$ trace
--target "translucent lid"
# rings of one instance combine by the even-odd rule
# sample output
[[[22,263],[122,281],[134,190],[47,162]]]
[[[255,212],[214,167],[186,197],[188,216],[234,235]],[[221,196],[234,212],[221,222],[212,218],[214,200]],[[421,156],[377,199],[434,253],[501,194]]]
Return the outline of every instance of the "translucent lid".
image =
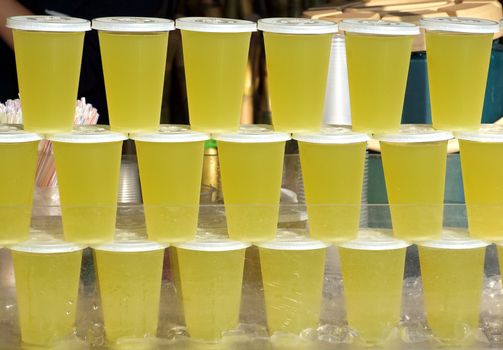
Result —
[[[436,18],[424,18],[420,20],[421,27],[427,30],[436,31],[441,31],[465,33],[484,34],[496,33],[500,31],[499,23],[494,21],[484,19],[474,18],[452,17],[440,17]]]
[[[255,245],[261,248],[276,250],[312,250],[323,249],[329,247],[330,245],[326,243],[316,240],[306,238],[302,239],[291,239],[277,238],[271,241],[258,243]]]
[[[471,239],[467,230],[463,229],[456,229],[444,229],[440,238],[441,239],[435,240],[427,241],[416,243],[421,246],[433,248],[448,249],[468,249],[481,248],[485,247],[489,245],[489,243],[481,240]]]
[[[137,141],[150,142],[168,143],[185,142],[206,141],[210,138],[208,134],[191,130],[189,125],[184,125],[170,124],[161,125],[157,132],[143,133],[135,133],[130,135],[130,138]]]
[[[97,18],[92,20],[92,28],[96,30],[116,32],[153,32],[170,31],[175,29],[174,21],[162,18],[144,17],[122,17],[119,16],[115,17],[105,17]]]
[[[151,251],[162,250],[168,247],[168,244],[163,244],[146,240],[133,240],[127,239],[125,240],[119,240],[112,242],[95,246],[93,246],[93,249],[101,251],[128,253],[139,252],[146,252]]]
[[[116,132],[110,131],[107,126],[99,125],[78,125],[80,126],[75,126],[72,132],[64,133],[59,133],[48,135],[47,139],[51,141],[69,143],[97,143],[116,142],[126,140],[127,138],[124,134]]]
[[[434,130],[430,125],[418,124],[404,124],[397,133],[379,134],[374,135],[374,139],[385,142],[406,143],[432,142],[445,141],[449,140],[453,138],[453,134],[448,131]]]
[[[455,135],[458,139],[463,140],[479,142],[498,143],[503,142],[503,125],[495,124],[482,124],[479,130],[473,131],[466,131],[456,132]]]
[[[215,140],[220,141],[231,142],[246,143],[258,143],[279,142],[286,141],[291,139],[290,134],[282,132],[273,132],[271,125],[261,124],[244,124],[240,126],[239,132],[233,133],[225,133],[213,135]]]
[[[35,15],[30,15],[26,16],[15,16],[7,18],[6,25],[8,28],[21,30],[55,32],[82,32],[91,30],[90,21],[83,19],[71,17],[61,16]]]
[[[339,25],[339,30],[354,33],[368,34],[387,35],[416,35],[420,34],[420,30],[418,26],[410,23],[396,21],[365,19],[344,19]]]
[[[338,32],[338,25],[335,23],[330,21],[302,18],[266,18],[264,19],[260,19],[257,24],[258,29],[265,32],[281,33],[286,34],[326,34]]]
[[[210,239],[206,240],[197,240],[180,243],[173,245],[177,248],[189,250],[200,251],[212,252],[227,251],[239,250],[248,248],[251,244],[243,242],[223,239]]]
[[[19,127],[14,125],[4,124],[0,124],[0,143],[17,143],[38,141],[43,138],[38,134],[24,131]]]
[[[365,229],[360,231],[357,238],[353,240],[346,242],[338,244],[339,247],[350,249],[367,250],[385,250],[400,249],[405,248],[411,245],[410,243],[394,238],[391,230],[387,229]]]
[[[83,250],[85,247],[80,245],[53,238],[53,237],[47,233],[41,232],[38,233],[32,233],[30,239],[24,242],[16,244],[10,247],[11,250],[20,252],[33,253],[47,254],[60,253],[66,253]]]
[[[293,134],[292,138],[298,141],[311,143],[324,144],[346,144],[366,142],[371,138],[366,134],[357,132],[353,132],[350,127],[338,126],[326,126],[321,129],[320,132],[314,133],[303,133]]]
[[[226,33],[254,32],[258,29],[256,23],[251,21],[226,18],[205,17],[184,17],[176,20],[176,29],[203,32]]]

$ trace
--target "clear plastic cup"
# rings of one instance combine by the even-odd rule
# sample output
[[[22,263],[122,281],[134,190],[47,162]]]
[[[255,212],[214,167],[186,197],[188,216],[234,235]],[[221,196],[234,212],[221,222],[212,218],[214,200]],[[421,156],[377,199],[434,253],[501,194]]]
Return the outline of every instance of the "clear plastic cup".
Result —
[[[30,240],[11,247],[15,274],[17,303],[21,333],[21,338],[24,343],[41,346],[49,346],[61,339],[73,334],[75,325],[82,251],[83,247],[51,238],[49,235],[38,234]]]
[[[93,19],[92,28],[98,31],[111,129],[115,131],[126,132],[153,131],[159,128],[168,43],[168,32],[175,29],[174,22],[168,19],[144,17],[104,17]]]
[[[89,21],[77,18],[52,16],[16,16],[7,18],[7,26],[13,30],[14,48],[16,59],[17,74],[23,113],[23,122],[25,130],[44,133],[70,131],[73,127],[83,48],[84,34],[91,29]]]
[[[17,127],[10,125],[0,125],[0,166],[1,170],[0,175],[0,244],[11,244],[27,240],[29,236],[32,206],[33,193],[35,184],[35,177],[38,153],[38,145],[41,137],[36,134],[22,131]]]
[[[391,213],[391,217],[394,235],[399,238],[414,241],[434,239],[440,236],[442,229],[447,150],[447,141],[453,137],[451,132],[435,130],[427,125],[402,125],[401,129],[398,133],[390,134],[381,134],[374,137],[380,141],[381,151],[386,187]]]
[[[493,35],[500,31],[498,22],[483,19],[446,17],[444,18],[427,18],[421,19],[421,26],[426,32],[425,37],[426,43],[430,97],[433,127],[437,129],[454,130],[477,130],[481,122],[492,45]]]
[[[406,248],[411,244],[392,238],[389,230],[365,230],[360,232],[357,239],[339,245],[339,249],[348,324],[357,334],[358,342],[372,346],[384,344],[392,338],[400,321],[403,280]]]
[[[176,19],[176,28],[181,30],[187,92],[190,124],[193,130],[208,132],[238,131],[239,127],[243,94],[245,86],[245,78],[251,32],[256,31],[256,22],[223,18],[201,17],[187,17]]]
[[[350,240],[356,238],[359,226],[366,147],[369,137],[365,134],[352,132],[350,128],[333,126],[324,128],[320,132],[314,133],[294,134],[293,138],[298,141],[309,223],[309,230],[311,238],[326,241],[337,241]]]
[[[265,125],[243,125],[238,133],[219,134],[214,137],[217,141],[228,232],[230,239],[251,242],[263,241],[273,239],[276,234],[278,219],[285,144],[291,137],[286,133],[274,132]]]
[[[114,238],[116,216],[122,143],[126,138],[123,134],[112,132],[101,126],[81,126],[75,128],[73,132],[54,134],[47,138],[53,142],[62,214],[63,228],[65,240],[88,244],[93,244],[110,241]]]
[[[224,331],[233,330],[238,327],[244,265],[245,251],[249,244],[234,241],[217,240],[213,241],[195,241],[187,242],[176,245],[176,252],[180,277],[181,292],[185,317],[185,322],[191,339],[212,342],[219,341]]]
[[[265,45],[269,92],[272,114],[272,123],[276,131],[297,132],[318,131],[322,124],[325,94],[332,38],[337,29],[337,24],[327,21],[302,18],[266,18],[258,21],[258,29],[263,31]]]
[[[409,67],[413,38],[420,33],[419,28],[415,25],[410,23],[379,20],[349,19],[342,21],[339,25],[339,29],[345,32],[352,124],[353,130],[372,133],[381,132],[394,132],[399,130],[401,120]]]
[[[485,249],[488,243],[470,239],[466,232],[451,230],[446,230],[438,241],[423,242],[418,245],[421,269],[424,305],[428,323],[436,340],[447,346],[465,346],[473,343],[479,328],[479,316],[483,282]]]

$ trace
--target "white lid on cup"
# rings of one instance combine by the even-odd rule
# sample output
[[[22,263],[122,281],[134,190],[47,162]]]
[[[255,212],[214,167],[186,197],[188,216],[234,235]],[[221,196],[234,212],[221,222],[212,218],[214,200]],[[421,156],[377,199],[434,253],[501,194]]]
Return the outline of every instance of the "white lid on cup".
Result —
[[[114,17],[106,17],[96,18],[92,20],[92,28],[99,31],[120,32],[160,32],[171,31],[175,29],[174,21],[162,18],[146,17],[139,17],[118,16]]]
[[[58,239],[53,238],[49,233],[40,232],[35,234],[32,233],[31,238],[27,241],[16,244],[9,247],[13,251],[29,253],[42,254],[67,253],[83,250],[85,247],[74,243],[68,242]]]
[[[282,132],[274,132],[270,125],[262,124],[244,124],[240,126],[239,131],[234,133],[223,133],[214,135],[214,139],[218,141],[241,143],[263,143],[278,142],[287,141],[291,139],[290,134]]]
[[[352,33],[365,34],[388,35],[395,35],[399,36],[403,35],[407,35],[407,36],[420,34],[420,29],[417,25],[410,23],[395,21],[382,20],[364,19],[345,19],[340,22],[339,26],[339,30]]]
[[[436,240],[426,241],[421,242],[416,244],[425,247],[443,249],[469,249],[482,248],[488,246],[490,243],[480,240],[475,239],[471,239],[467,230],[465,229],[457,229],[453,228],[451,229],[444,229],[440,238]]]
[[[403,124],[397,133],[387,133],[374,135],[374,139],[384,142],[397,143],[410,143],[431,142],[446,141],[453,138],[452,132],[433,129],[431,126],[423,124]]]
[[[482,124],[479,130],[473,131],[461,131],[455,133],[455,137],[461,140],[472,141],[476,142],[499,143],[503,143],[503,125],[495,124]]]
[[[277,238],[273,240],[265,242],[257,243],[256,244],[257,247],[266,249],[277,250],[299,251],[325,249],[331,245],[317,240],[308,239],[307,237],[303,239],[287,239]]]
[[[38,141],[42,140],[42,137],[38,134],[30,132],[26,132],[19,127],[15,125],[4,124],[0,124],[0,143],[18,143]]]
[[[167,124],[162,124],[157,132],[141,133],[134,133],[130,135],[130,138],[136,141],[148,142],[167,143],[189,142],[204,141],[208,140],[210,138],[208,134],[201,132],[191,130],[189,125]]]
[[[25,16],[19,16],[7,17],[6,26],[12,29],[32,31],[57,32],[82,32],[91,30],[90,21],[84,19],[71,17],[61,16],[37,15],[29,15]]]
[[[182,30],[217,33],[232,33],[253,32],[257,31],[257,26],[255,22],[244,20],[226,18],[210,17],[185,17],[176,19],[176,28]]]
[[[267,18],[258,20],[257,26],[260,31],[284,34],[325,34],[336,33],[338,30],[338,25],[335,23],[330,21],[304,18]]]
[[[146,240],[136,240],[127,239],[123,240],[119,240],[112,242],[91,247],[95,250],[113,252],[126,253],[145,252],[163,250],[169,246],[168,244],[163,244]]]
[[[411,244],[405,241],[394,238],[391,230],[387,229],[365,229],[359,231],[358,236],[356,239],[346,242],[337,244],[338,247],[350,249],[361,250],[387,250],[400,249],[405,248],[411,245]]]
[[[231,251],[245,249],[252,245],[251,244],[243,242],[224,239],[210,239],[206,240],[196,240],[175,244],[174,245],[176,248],[188,250],[210,252],[214,252]]]
[[[500,27],[499,23],[491,20],[475,18],[455,17],[439,17],[437,18],[424,18],[420,20],[421,27],[430,31],[440,31],[464,33],[483,34],[488,34],[500,32]]]
[[[368,135],[364,133],[356,132],[352,131],[350,127],[342,126],[326,126],[321,129],[320,132],[302,133],[293,134],[292,139],[303,142],[319,144],[347,144],[367,142],[370,139]]]
[[[51,134],[47,136],[47,139],[54,142],[71,143],[102,143],[123,141],[128,138],[122,133],[110,131],[108,127],[101,125],[78,125],[80,126],[75,126],[72,132]]]

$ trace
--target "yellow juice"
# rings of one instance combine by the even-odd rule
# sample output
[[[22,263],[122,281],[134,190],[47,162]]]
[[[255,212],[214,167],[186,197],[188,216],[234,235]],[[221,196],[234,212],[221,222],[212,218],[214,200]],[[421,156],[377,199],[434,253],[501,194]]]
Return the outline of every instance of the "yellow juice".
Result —
[[[22,104],[24,130],[46,133],[71,130],[74,120],[83,46],[84,32],[48,32],[13,30],[17,72],[20,96]]]
[[[468,34],[433,31],[426,31],[426,39],[428,74],[433,127],[438,129],[453,130],[461,130],[478,129],[481,121],[491,50],[493,34]]]
[[[401,35],[396,36],[361,34],[346,32],[345,36],[351,109],[352,126],[353,130],[373,133],[395,131],[399,130],[402,113],[409,67],[413,36]]]
[[[355,238],[359,227],[362,189],[366,144],[362,142],[349,144],[319,144],[304,142],[299,142],[299,149],[309,221],[309,230],[311,238],[327,241],[340,241]]]
[[[264,37],[268,75],[268,83],[272,115],[272,122],[275,130],[289,132],[318,131],[322,123],[326,84],[331,46],[332,34],[301,35],[297,34],[284,34],[268,32],[264,32]]]
[[[431,239],[435,239],[441,234],[442,228],[447,149],[447,141],[440,141],[436,142],[412,142],[408,143],[380,142],[387,194],[390,205],[392,223],[394,235],[399,238],[413,241]]]
[[[167,52],[168,32],[136,33],[124,33],[99,31],[99,36],[106,90],[111,129],[118,131],[131,132],[145,130],[154,130],[159,127],[165,70]]]
[[[245,85],[245,75],[251,32],[237,33],[215,33],[181,30],[189,113],[190,122],[192,129],[200,131],[210,132],[237,131],[239,127],[242,101]]]

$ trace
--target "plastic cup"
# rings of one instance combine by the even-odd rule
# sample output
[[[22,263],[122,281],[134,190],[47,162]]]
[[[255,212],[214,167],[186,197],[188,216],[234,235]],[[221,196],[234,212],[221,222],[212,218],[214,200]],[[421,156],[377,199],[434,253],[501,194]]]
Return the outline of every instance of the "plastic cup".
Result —
[[[82,247],[74,244],[52,239],[48,236],[39,235],[33,239],[11,247],[15,274],[17,303],[21,333],[21,338],[24,343],[42,346],[48,346],[74,333],[82,251]]]
[[[391,134],[383,134],[375,136],[380,142],[384,173],[394,235],[399,238],[414,241],[428,240],[438,238],[442,232],[444,195],[447,152],[447,141],[453,137],[450,132],[434,130],[430,127],[425,125],[403,125],[399,133]]]
[[[327,127],[316,133],[294,134],[293,138],[298,141],[309,223],[309,230],[311,238],[326,241],[337,241],[350,240],[356,238],[359,226],[366,147],[368,138],[366,134],[351,132],[350,128],[340,127]]]
[[[285,142],[290,139],[290,134],[275,132],[264,126],[256,125],[243,126],[238,133],[232,133],[216,135],[218,146],[222,185],[229,238],[236,240],[252,242],[269,240],[275,238],[278,220]]]
[[[168,32],[175,29],[173,21],[167,19],[142,17],[104,17],[92,20],[92,28],[98,30],[111,130],[125,132],[154,131],[159,128],[168,43]]]
[[[339,29],[345,31],[347,61],[352,123],[353,130],[372,133],[381,132],[394,132],[399,131],[406,88],[413,37],[419,33],[419,29],[416,25],[408,23],[378,20],[347,19],[340,22]]]
[[[123,134],[111,132],[100,126],[76,127],[72,133],[61,133],[51,135],[47,138],[53,142],[62,214],[63,228],[65,240],[88,244],[94,244],[112,240],[115,232],[115,227],[122,143],[126,138]]]
[[[359,342],[369,345],[382,345],[392,338],[400,320],[402,289],[406,248],[409,244],[405,242],[392,238],[388,230],[375,231],[371,230],[360,231],[359,237],[355,240],[344,243],[339,246],[347,317],[349,326],[356,331]]]
[[[178,244],[176,247],[183,305],[187,329],[192,339],[211,342],[219,341],[223,332],[237,328],[239,320],[245,251],[249,244],[239,242],[222,240],[224,241],[195,241]]]
[[[275,240],[258,244],[259,250],[267,319],[268,330],[271,335],[278,332],[299,334],[306,329],[316,329],[319,325],[322,297],[324,269],[326,250],[328,245],[319,241],[305,239],[289,240],[279,238]]]
[[[0,125],[0,166],[1,170],[0,175],[0,244],[11,244],[27,240],[29,236],[33,194],[38,153],[38,145],[41,138],[39,135],[33,133],[25,132],[13,126],[5,125]]]
[[[70,131],[73,127],[79,80],[85,31],[90,31],[90,22],[80,18],[50,16],[16,16],[7,18],[7,27],[13,29],[14,47],[20,96],[22,104],[24,128],[29,131],[45,133],[52,132]]]
[[[101,298],[101,306],[103,310],[105,333],[107,341],[114,342],[123,337],[139,338],[156,337],[158,321],[161,284],[165,245],[147,241],[132,241],[118,241],[98,246],[94,248],[97,270],[97,276]]]
[[[189,17],[176,19],[176,27],[181,30],[186,81],[190,124],[194,130],[209,132],[237,131],[239,127],[243,94],[245,86],[245,78],[251,32],[256,31],[256,23],[250,21],[222,18],[200,17]]]
[[[500,31],[498,22],[483,19],[447,17],[443,18],[427,18],[421,19],[421,25],[426,31],[425,39],[426,43],[429,86],[433,127],[437,129],[454,130],[477,130],[481,122],[491,52],[493,35]]]
[[[325,94],[332,38],[337,29],[337,24],[329,21],[307,19],[303,18],[266,18],[258,21],[258,29],[264,32],[269,91],[272,114],[272,123],[276,131],[297,132],[318,131],[322,124]]]
[[[473,342],[479,327],[479,315],[483,280],[485,248],[488,244],[482,241],[471,240],[466,232],[453,231],[444,231],[443,236],[439,240],[421,243],[418,247],[420,260],[423,290],[424,304],[428,323],[436,339],[445,345],[456,346],[467,345]]]

